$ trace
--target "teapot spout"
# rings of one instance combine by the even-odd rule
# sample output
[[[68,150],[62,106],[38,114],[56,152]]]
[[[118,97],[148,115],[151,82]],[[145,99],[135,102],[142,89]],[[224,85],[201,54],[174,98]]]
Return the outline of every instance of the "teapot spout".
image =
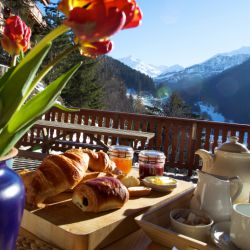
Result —
[[[202,170],[205,172],[210,172],[209,169],[211,169],[213,165],[214,157],[215,156],[211,153],[203,149],[199,149],[194,153],[200,156],[202,160],[203,164],[202,165]]]

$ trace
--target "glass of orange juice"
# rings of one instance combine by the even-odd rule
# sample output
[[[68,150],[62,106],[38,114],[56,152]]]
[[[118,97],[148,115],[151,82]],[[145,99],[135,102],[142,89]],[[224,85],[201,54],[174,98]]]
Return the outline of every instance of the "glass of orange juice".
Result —
[[[128,174],[130,171],[132,167],[132,164],[134,152],[132,147],[120,145],[113,145],[109,148],[109,152],[108,152],[110,159],[116,163],[117,168],[123,172],[123,173]]]

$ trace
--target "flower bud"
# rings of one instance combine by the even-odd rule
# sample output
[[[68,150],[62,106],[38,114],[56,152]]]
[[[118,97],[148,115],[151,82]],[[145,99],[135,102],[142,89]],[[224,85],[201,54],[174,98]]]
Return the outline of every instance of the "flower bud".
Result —
[[[6,23],[4,28],[3,35],[1,42],[1,44],[4,50],[6,50],[9,54],[14,55],[19,55],[21,51],[25,52],[30,46],[30,41],[31,31],[29,27],[25,24],[19,16],[12,16],[7,19],[6,18]]]

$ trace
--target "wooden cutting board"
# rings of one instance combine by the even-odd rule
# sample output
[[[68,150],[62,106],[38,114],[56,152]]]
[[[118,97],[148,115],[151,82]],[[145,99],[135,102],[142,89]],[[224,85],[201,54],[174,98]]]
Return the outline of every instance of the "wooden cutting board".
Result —
[[[193,188],[193,183],[178,180],[177,187],[170,193],[161,193],[152,191],[150,195],[145,197],[131,199],[120,209],[98,213],[83,212],[71,202],[71,193],[64,193],[56,197],[52,204],[42,209],[30,210],[26,209],[25,208],[21,226],[25,229],[31,232],[43,240],[47,242],[55,245],[62,249],[71,250],[81,250],[100,249],[132,232],[137,230],[138,227],[134,220],[135,217],[149,209],[162,204],[177,195]]]

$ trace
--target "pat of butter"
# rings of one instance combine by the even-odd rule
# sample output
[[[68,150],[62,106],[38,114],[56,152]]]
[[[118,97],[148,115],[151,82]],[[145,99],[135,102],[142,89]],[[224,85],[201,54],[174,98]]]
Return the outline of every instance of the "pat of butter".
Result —
[[[162,185],[173,184],[173,180],[169,178],[165,177],[156,177],[158,176],[150,178],[150,182],[157,185]]]

